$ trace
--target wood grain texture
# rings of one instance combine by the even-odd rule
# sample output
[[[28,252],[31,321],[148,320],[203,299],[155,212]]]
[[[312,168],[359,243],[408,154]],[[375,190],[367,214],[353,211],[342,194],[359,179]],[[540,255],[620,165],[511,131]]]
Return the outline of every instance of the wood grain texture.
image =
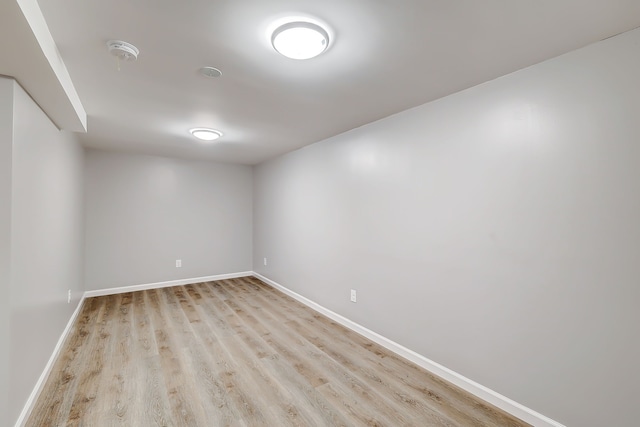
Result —
[[[252,277],[91,298],[86,300],[58,359],[26,424],[32,427],[63,426],[497,426],[519,427],[527,424],[485,403]]]

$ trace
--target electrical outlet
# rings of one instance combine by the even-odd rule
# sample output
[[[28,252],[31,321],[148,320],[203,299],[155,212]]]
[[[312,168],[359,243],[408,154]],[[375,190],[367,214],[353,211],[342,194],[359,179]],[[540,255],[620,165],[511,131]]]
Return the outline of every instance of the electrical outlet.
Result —
[[[357,295],[356,290],[352,289],[351,288],[350,298],[351,302],[357,303]]]
[[[178,268],[182,267],[182,261],[180,260],[176,260],[176,264],[175,262],[176,268]]]
[[[267,266],[267,259],[266,256],[263,260],[264,265]]]
[[[71,301],[71,291],[69,288],[68,293],[68,303],[72,302]]]

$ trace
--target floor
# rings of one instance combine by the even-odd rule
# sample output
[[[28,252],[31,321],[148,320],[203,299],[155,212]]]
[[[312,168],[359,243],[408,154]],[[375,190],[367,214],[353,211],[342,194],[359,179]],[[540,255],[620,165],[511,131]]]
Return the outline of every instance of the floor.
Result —
[[[86,300],[60,355],[28,420],[27,426],[410,426],[523,426],[528,425],[475,398],[314,311],[255,278],[243,278],[92,298]]]

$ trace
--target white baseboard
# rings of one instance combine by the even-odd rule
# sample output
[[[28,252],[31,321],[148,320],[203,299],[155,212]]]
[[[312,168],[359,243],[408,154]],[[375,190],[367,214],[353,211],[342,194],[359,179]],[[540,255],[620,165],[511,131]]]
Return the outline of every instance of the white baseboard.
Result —
[[[65,341],[70,332],[75,321],[79,314],[85,299],[85,296],[83,295],[69,320],[58,341],[54,349],[52,354],[47,363],[34,388],[26,402],[15,424],[15,427],[22,427],[26,422],[36,401],[40,394],[44,385],[48,378]]]
[[[375,342],[402,357],[412,362],[443,379],[455,385],[477,397],[530,424],[536,427],[565,427],[564,425],[547,417],[508,398],[478,383],[419,354],[344,317],[294,292],[274,281],[258,273],[252,272],[254,276],[311,308],[359,334]]]
[[[176,286],[219,280],[251,276],[254,274],[251,270],[250,271],[242,272],[216,275],[193,278],[183,279],[130,286],[111,288],[90,291],[86,291],[83,296],[86,298],[100,296],[111,295],[130,292]]]

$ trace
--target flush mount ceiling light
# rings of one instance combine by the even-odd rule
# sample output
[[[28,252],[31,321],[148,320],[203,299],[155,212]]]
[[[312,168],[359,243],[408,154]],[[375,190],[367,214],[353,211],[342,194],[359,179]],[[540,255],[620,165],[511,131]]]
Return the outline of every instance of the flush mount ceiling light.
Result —
[[[213,129],[207,128],[195,128],[190,130],[190,133],[196,138],[203,141],[212,141],[217,139],[222,136],[222,132]]]
[[[320,26],[311,22],[297,21],[283,24],[273,31],[271,39],[272,44],[275,50],[288,58],[300,60],[309,59],[319,55],[327,49],[329,42],[329,37],[327,31]]]

